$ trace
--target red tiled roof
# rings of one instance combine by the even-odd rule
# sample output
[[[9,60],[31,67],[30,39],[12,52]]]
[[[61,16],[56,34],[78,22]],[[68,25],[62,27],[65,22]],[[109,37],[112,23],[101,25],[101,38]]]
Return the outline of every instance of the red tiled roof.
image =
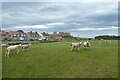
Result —
[[[7,33],[3,30],[0,30],[0,35],[5,34]]]
[[[14,31],[10,31],[9,33],[10,35],[17,34],[17,35],[21,33]]]
[[[55,36],[55,39],[61,40],[63,37],[61,36]]]

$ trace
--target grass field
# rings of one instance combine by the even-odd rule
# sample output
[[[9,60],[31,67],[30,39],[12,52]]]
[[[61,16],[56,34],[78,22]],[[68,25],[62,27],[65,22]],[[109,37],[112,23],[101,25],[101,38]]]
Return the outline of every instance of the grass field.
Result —
[[[15,53],[11,54],[10,57],[11,58],[5,58],[4,53],[5,55],[5,50],[3,47],[2,58],[3,62],[2,67],[2,74],[3,78],[117,78],[118,76],[118,45],[117,41],[112,41],[112,43],[102,41],[100,45],[98,42],[100,41],[92,41],[91,44],[92,45],[89,49],[85,50],[83,46],[80,49],[80,51],[74,50],[71,53],[70,48],[70,42],[63,42],[45,43],[40,43],[31,45],[28,50],[23,51],[21,50],[19,55],[18,55]]]

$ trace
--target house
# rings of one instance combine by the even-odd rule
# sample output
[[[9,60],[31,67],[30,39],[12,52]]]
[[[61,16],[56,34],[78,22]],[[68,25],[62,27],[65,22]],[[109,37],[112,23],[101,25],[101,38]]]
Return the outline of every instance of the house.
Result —
[[[53,32],[53,34],[49,34],[46,32],[41,33],[43,34],[45,38],[51,41],[59,41],[63,40],[63,37],[66,36],[71,36],[71,34],[67,32],[62,32],[56,33],[58,32]]]
[[[38,32],[33,32],[31,31],[27,33],[27,37],[31,40],[39,40],[40,36]]]
[[[0,28],[0,36],[1,38],[5,38],[7,34],[5,31]]]
[[[55,40],[59,41],[63,40],[63,36],[61,35],[55,35],[54,38]]]
[[[63,40],[63,35],[61,34],[56,33],[58,32],[53,32],[53,33],[52,37],[54,41],[59,41]]]
[[[19,37],[19,33],[15,31],[10,31],[9,33],[9,37],[12,38],[18,38]]]
[[[59,32],[59,35],[66,36],[71,36],[71,34],[67,32]]]
[[[59,41],[63,40],[63,37],[66,36],[71,36],[71,34],[67,32],[62,32],[56,33],[58,32],[53,32],[54,41],[55,40]]]
[[[23,32],[24,33],[15,31],[11,31],[7,34],[9,34],[9,38],[12,38],[18,40],[23,40],[27,38],[27,34]]]
[[[50,40],[51,39],[51,35],[46,32],[42,32],[44,33],[41,33],[44,37],[45,40]]]
[[[53,35],[57,35],[57,32],[53,32]]]

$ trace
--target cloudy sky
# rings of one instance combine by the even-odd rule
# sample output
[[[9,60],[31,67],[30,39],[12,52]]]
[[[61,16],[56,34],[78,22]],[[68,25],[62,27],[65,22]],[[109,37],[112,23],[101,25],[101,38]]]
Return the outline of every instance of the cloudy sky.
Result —
[[[118,21],[118,2],[66,2],[68,3],[64,2],[3,2],[2,5],[2,29],[9,31],[14,31],[20,29],[24,30],[25,31],[30,31],[30,30],[34,31],[43,32],[43,31],[48,32],[50,33],[54,31],[59,32],[70,32],[73,36],[86,37],[93,37],[97,35],[105,35],[103,34],[112,35],[118,35],[118,29],[117,25]]]

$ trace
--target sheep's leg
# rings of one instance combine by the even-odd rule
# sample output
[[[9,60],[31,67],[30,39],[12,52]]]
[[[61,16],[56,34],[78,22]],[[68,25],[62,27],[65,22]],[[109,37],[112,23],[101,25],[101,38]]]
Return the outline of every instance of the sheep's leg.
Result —
[[[23,46],[22,49],[23,51]]]
[[[71,47],[71,52],[73,49],[73,47]]]
[[[8,50],[6,50],[5,57],[7,56]]]
[[[79,48],[78,46],[78,50],[79,52]]]
[[[86,47],[85,44],[84,47]]]
[[[86,49],[86,46],[84,44],[84,49]]]
[[[25,50],[25,47],[22,47],[23,51]]]
[[[17,47],[17,55],[19,53],[19,49]]]
[[[24,51],[24,47],[22,47],[23,52]]]
[[[23,49],[25,52],[25,47]]]
[[[8,51],[7,56],[9,58],[10,51]]]
[[[87,46],[84,48],[87,49]]]

